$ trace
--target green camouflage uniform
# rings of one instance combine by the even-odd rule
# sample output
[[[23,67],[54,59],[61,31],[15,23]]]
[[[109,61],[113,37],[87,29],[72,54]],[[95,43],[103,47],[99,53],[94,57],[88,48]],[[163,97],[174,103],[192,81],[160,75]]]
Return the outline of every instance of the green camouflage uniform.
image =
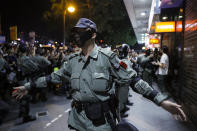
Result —
[[[117,94],[119,105],[119,109],[121,113],[125,108],[128,100],[129,89],[130,83],[118,84],[120,82],[117,81],[116,83],[119,85],[117,90]],[[123,59],[120,61],[122,61],[128,65],[128,67],[126,67],[131,69],[132,67],[132,63],[127,59]],[[120,88],[121,87],[123,88]]]
[[[139,65],[138,70],[138,75],[141,76],[142,76],[143,73],[142,60],[144,56],[144,54],[142,54],[138,56],[137,59],[137,64]]]
[[[33,83],[26,83],[24,88],[28,89],[36,87],[37,88],[46,87],[49,81],[55,83],[61,83],[66,80],[71,80],[72,93],[72,97],[75,101],[88,102],[95,102],[95,103],[108,100],[110,98],[110,94],[113,94],[115,89],[111,87],[112,82],[112,78],[116,79],[122,84],[126,84],[133,83],[133,89],[144,96],[149,98],[157,104],[159,105],[165,98],[162,94],[156,92],[145,82],[139,79],[137,79],[136,72],[130,68],[128,68],[121,66],[120,61],[116,54],[108,49],[104,49],[100,48],[95,45],[95,46],[88,59],[86,60],[84,56],[80,53],[76,53],[70,56],[69,61],[65,63],[63,67],[57,71],[52,73],[49,77],[42,77],[38,79]],[[79,114],[74,106],[72,108],[70,114],[69,112],[68,124],[76,129],[80,131],[110,131],[111,129],[110,125],[106,121],[106,123],[100,126],[94,126],[91,120],[88,119],[83,109]]]
[[[153,68],[152,70],[148,68],[146,68],[148,64],[148,63],[150,60],[150,58],[144,55],[143,55],[139,58],[140,60],[139,65],[140,63],[141,68],[143,68],[142,75],[142,79],[147,82],[151,87],[152,85],[152,74]]]
[[[22,76],[24,80],[18,81],[19,85],[24,85],[24,83],[28,82],[26,81],[31,81],[35,79],[34,76],[35,78],[36,71],[37,73],[39,69],[37,64],[31,60],[28,56],[23,56],[17,61],[18,67],[21,71],[22,72]],[[31,97],[29,94],[27,95],[26,95],[19,101],[20,105],[19,110],[20,108],[19,117],[23,117],[23,122],[31,121],[31,119],[33,120],[34,118],[33,117],[29,115],[30,107],[29,102],[30,104]],[[31,92],[30,94],[33,94],[32,93],[32,89]],[[34,95],[33,97],[35,97]]]
[[[35,77],[33,78],[35,79],[39,77],[44,76],[47,74],[49,67],[51,63],[51,62],[44,57],[38,54],[35,54],[37,55],[31,57],[30,59],[37,64],[39,69],[38,68],[38,72],[37,72]],[[42,88],[38,89],[38,87],[36,90],[32,91],[32,101],[34,102],[38,101],[36,99],[36,94],[39,93],[40,93],[40,99],[44,101],[46,100],[46,89]]]
[[[31,77],[32,73],[39,71],[37,70],[39,70],[38,65],[38,64],[34,62],[29,58],[31,57],[26,56],[22,56],[18,61],[18,65],[22,72],[24,76],[30,75]]]
[[[31,57],[32,60],[38,64],[38,65],[46,68],[47,67],[52,63],[44,57],[37,54],[36,55]]]

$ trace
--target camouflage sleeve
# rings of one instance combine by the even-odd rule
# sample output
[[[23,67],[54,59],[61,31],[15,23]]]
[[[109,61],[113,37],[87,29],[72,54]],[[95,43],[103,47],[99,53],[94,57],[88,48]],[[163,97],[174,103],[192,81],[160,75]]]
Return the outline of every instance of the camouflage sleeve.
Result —
[[[54,72],[50,75],[45,77],[41,77],[34,81],[27,83],[24,85],[26,89],[37,88],[42,88],[47,87],[48,82],[49,83],[60,84],[65,81],[70,81],[70,72],[71,70],[69,64],[65,62],[64,64],[65,65],[61,67],[58,71]]]
[[[32,73],[37,71],[38,67],[37,63],[34,62],[30,59],[25,59],[23,60],[22,60],[19,66],[21,70],[24,75]]]
[[[141,94],[148,99],[149,99],[154,102],[158,105],[160,105],[161,102],[167,99],[167,96],[164,95],[153,89],[148,83],[144,81],[139,77],[138,77],[136,72],[128,65],[130,64],[125,61],[120,60],[116,55],[112,55],[110,61],[110,62],[112,66],[112,74],[117,80],[121,85],[130,85],[133,90],[140,94]]]
[[[131,84],[131,88],[138,93],[142,94],[145,97],[150,100],[154,102],[158,105],[160,105],[162,101],[166,100],[167,98],[167,96],[162,94],[163,93],[160,93],[156,90],[154,89],[150,86],[149,85],[147,82],[143,81],[140,77],[136,76],[132,78]]]

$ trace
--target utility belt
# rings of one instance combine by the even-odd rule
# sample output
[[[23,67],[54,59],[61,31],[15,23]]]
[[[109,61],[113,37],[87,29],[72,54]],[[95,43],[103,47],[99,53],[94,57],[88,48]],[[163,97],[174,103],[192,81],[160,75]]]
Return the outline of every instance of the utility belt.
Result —
[[[113,97],[108,100],[103,102],[99,102],[91,103],[87,102],[73,101],[72,103],[72,107],[75,107],[77,111],[77,113],[79,113],[83,110],[84,110],[88,119],[90,119],[95,126],[99,126],[104,124],[106,123],[105,118],[110,125],[112,129],[114,128],[115,130],[115,126],[116,124],[114,120],[117,118],[116,112],[116,108],[117,108],[113,99]],[[110,111],[113,115],[113,119],[111,116]]]

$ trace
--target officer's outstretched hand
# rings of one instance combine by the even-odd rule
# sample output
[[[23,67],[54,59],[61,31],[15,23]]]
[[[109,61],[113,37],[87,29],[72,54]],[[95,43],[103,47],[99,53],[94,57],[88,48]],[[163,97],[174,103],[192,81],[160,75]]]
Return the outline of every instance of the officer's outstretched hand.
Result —
[[[20,87],[15,87],[13,88],[14,90],[12,94],[12,96],[16,97],[16,99],[20,99],[24,96],[27,95],[28,91],[27,88],[26,90],[24,86],[18,86]]]
[[[161,105],[162,107],[173,115],[176,120],[186,121],[187,119],[185,114],[181,108],[181,106],[175,103],[174,103],[166,100],[162,102]]]

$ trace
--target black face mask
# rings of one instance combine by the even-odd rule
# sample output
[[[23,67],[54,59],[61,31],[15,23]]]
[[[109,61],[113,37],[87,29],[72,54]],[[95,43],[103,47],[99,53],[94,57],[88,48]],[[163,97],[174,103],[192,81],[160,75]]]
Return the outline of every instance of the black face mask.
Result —
[[[78,45],[79,47],[83,47],[86,41],[90,39],[91,39],[91,38],[93,34],[94,33],[90,30],[82,32],[73,32],[72,37],[71,35],[73,43]]]
[[[120,59],[123,59],[127,57],[129,52],[129,48],[126,46],[122,47],[124,48],[119,49],[119,55]]]

